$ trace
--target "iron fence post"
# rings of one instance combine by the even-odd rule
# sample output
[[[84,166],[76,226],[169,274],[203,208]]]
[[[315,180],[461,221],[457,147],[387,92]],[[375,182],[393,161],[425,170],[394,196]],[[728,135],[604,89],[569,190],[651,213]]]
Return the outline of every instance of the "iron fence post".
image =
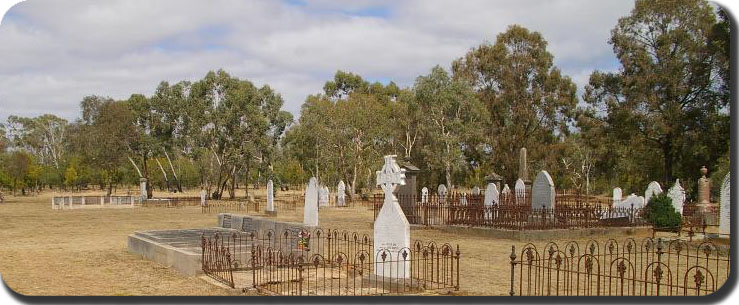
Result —
[[[515,265],[516,265],[515,259],[516,259],[515,249],[515,245],[512,245],[512,249],[510,257],[511,261],[510,263],[511,265],[511,278],[509,295],[513,297],[515,293],[514,290]]]

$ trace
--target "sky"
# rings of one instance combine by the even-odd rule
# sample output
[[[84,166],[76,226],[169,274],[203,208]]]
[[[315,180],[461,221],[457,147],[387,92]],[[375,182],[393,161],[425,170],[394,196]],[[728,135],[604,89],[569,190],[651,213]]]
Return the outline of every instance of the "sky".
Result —
[[[411,86],[417,76],[428,74],[436,64],[448,69],[453,61],[481,43],[494,43],[495,37],[510,25],[517,24],[541,33],[548,42],[556,66],[573,79],[581,92],[593,70],[616,71],[620,67],[608,42],[611,31],[619,18],[628,15],[633,6],[632,0],[464,0],[460,1],[418,0],[373,1],[301,0],[246,1],[234,0],[199,1],[167,0],[70,0],[62,1],[28,0],[14,6],[5,14],[0,25],[0,120],[4,121],[8,115],[34,116],[50,113],[72,120],[79,117],[79,103],[86,95],[100,95],[122,100],[135,93],[151,95],[161,81],[199,80],[210,70],[224,69],[233,76],[251,81],[258,86],[267,84],[280,93],[285,101],[283,108],[298,117],[300,107],[308,95],[321,92],[324,83],[340,70],[356,73],[369,81],[394,82],[403,87]]]

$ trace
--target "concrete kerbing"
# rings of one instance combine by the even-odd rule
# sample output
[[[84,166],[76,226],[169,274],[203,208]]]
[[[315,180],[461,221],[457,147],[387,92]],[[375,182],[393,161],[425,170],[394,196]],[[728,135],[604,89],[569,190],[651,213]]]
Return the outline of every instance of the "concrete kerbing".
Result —
[[[180,249],[164,244],[156,242],[141,235],[139,231],[128,236],[128,252],[139,255],[145,258],[153,261],[159,264],[176,270],[182,274],[188,276],[194,276],[202,273],[201,262],[202,253],[193,253],[184,249]]]

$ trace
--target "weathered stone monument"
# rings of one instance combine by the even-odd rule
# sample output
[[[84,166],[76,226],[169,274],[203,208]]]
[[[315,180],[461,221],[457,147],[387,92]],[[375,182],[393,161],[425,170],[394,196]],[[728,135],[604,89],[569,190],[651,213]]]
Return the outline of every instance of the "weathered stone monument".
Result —
[[[142,177],[141,179],[140,177],[140,201],[142,202],[147,200],[148,199],[147,186],[147,179]]]
[[[726,235],[730,234],[731,225],[730,214],[731,207],[730,196],[730,191],[731,187],[730,182],[730,171],[724,178],[721,186],[720,201],[720,205],[719,234]]]
[[[524,180],[523,180],[519,178],[516,182],[514,186],[514,188],[515,196],[517,204],[522,204],[525,202],[526,198],[526,186]]]
[[[428,189],[427,187],[423,187],[421,190],[421,202],[425,204],[428,203]]]
[[[201,206],[206,206],[207,204],[207,191],[203,188],[201,188],[200,195]]]
[[[312,177],[309,181],[308,185],[305,192],[304,211],[304,219],[303,223],[308,226],[318,226],[318,187],[316,178]]]
[[[653,196],[660,195],[663,191],[659,183],[655,181],[653,181],[648,184],[644,197],[647,204],[649,201]]]
[[[622,199],[622,189],[619,187],[617,187],[613,189],[613,200],[612,207],[615,208],[620,205],[620,203]]]
[[[319,188],[319,206],[321,207],[325,207],[329,205],[329,191],[327,186],[324,186]]]
[[[477,196],[479,196],[481,192],[480,188],[477,186],[475,186],[472,190],[472,195]]]
[[[466,193],[462,193],[460,197],[459,203],[461,204],[459,205],[466,206],[467,204],[467,195]]]
[[[524,182],[526,184],[531,184],[531,181],[529,179],[527,164],[527,150],[524,146],[520,149],[519,166],[519,173],[518,178]]]
[[[667,195],[670,199],[671,197],[672,204],[676,211],[682,215],[683,211],[683,205],[686,197],[684,188],[680,184],[679,179],[676,179],[675,184],[668,190]]]
[[[276,215],[276,211],[274,205],[274,192],[273,181],[269,180],[267,184],[267,198],[266,209],[265,211],[267,215],[272,216]]]
[[[508,185],[509,184],[504,184],[504,186],[501,192],[502,195],[506,195],[506,196],[510,195],[511,191]]]
[[[397,278],[410,278],[410,264],[402,264],[397,261],[410,261],[410,252],[406,250],[410,248],[410,225],[393,193],[398,185],[405,184],[405,171],[398,166],[392,154],[384,157],[385,162],[382,170],[376,172],[378,186],[382,187],[384,194],[384,203],[374,223],[374,258],[375,274],[383,278],[397,279]],[[403,251],[407,251],[406,256],[402,257]]]
[[[499,193],[495,184],[490,182],[487,186],[485,193],[484,202],[484,206],[488,206],[497,205],[499,202]]]
[[[555,205],[555,190],[553,181],[550,175],[545,171],[540,171],[537,175],[532,187],[532,208],[536,209],[541,208],[553,209]]]
[[[698,205],[697,203],[698,212],[703,214],[704,218],[705,224],[710,225],[716,225],[718,221],[715,216],[712,212],[714,208],[714,204],[710,202],[710,180],[708,177],[707,179],[708,169],[704,166],[700,169],[702,176],[698,181]]]
[[[438,198],[438,202],[441,203],[446,203],[447,195],[447,189],[445,185],[444,184],[440,184],[437,189]]]
[[[638,196],[634,194],[631,194],[621,201],[619,205],[614,207],[621,208],[626,208],[631,209],[629,208],[639,209],[643,208],[645,206],[645,202],[644,197]]]
[[[346,206],[346,188],[345,184],[342,179],[342,181],[340,181],[337,187],[337,206],[344,207]]]

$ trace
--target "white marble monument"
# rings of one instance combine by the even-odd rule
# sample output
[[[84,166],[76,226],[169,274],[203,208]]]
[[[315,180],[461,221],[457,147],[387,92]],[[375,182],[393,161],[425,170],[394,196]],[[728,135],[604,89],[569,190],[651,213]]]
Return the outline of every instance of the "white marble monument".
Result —
[[[646,203],[648,203],[651,198],[652,197],[661,194],[663,191],[659,183],[655,181],[653,181],[649,183],[645,192],[644,198]]]
[[[384,190],[384,203],[374,223],[374,250],[375,274],[383,278],[397,279],[410,277],[410,264],[397,265],[394,261],[410,260],[410,225],[393,193],[398,185],[405,185],[405,170],[400,168],[392,155],[384,156],[385,163],[382,170],[376,172],[377,184]],[[407,257],[402,258],[404,251]]]
[[[273,214],[276,212],[274,206],[274,192],[273,181],[269,180],[267,184],[267,194],[266,213],[269,215]]]
[[[545,171],[540,171],[537,175],[535,180],[532,186],[532,208],[537,209],[545,208],[549,209],[553,209],[555,206],[555,190],[553,181],[550,175]]]
[[[329,205],[329,191],[327,186],[322,186],[324,187],[320,187],[318,192],[319,194],[319,206],[321,207],[325,207]]]
[[[617,187],[613,189],[613,198],[612,207],[615,208],[618,206],[620,206],[620,204],[622,200],[622,189],[619,187]]]
[[[318,226],[318,187],[316,178],[312,177],[309,181],[308,185],[305,192],[304,211],[304,218],[303,223],[308,226]]]
[[[730,172],[728,172],[723,180],[720,191],[719,233],[727,235],[730,234],[731,225],[730,214],[731,205],[730,194],[731,185],[730,184]],[[721,237],[727,237],[726,235]]]
[[[337,187],[337,206],[344,207],[346,206],[346,188],[345,184],[342,179],[342,181],[340,181]]]
[[[682,215],[683,213],[683,207],[686,197],[685,191],[681,185],[679,179],[676,179],[675,184],[668,190],[667,195],[671,200],[673,206],[678,213]]]
[[[428,203],[428,189],[427,187],[423,187],[421,191],[421,202],[425,204]]]

